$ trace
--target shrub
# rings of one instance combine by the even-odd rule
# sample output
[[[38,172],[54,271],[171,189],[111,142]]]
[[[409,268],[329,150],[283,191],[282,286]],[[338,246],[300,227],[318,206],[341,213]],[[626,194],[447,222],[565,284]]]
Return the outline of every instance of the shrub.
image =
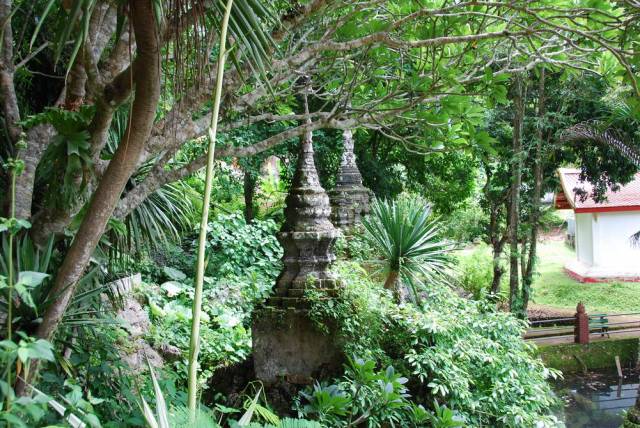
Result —
[[[472,295],[474,299],[478,300],[486,296],[490,289],[493,277],[493,259],[489,249],[485,244],[473,249],[470,253],[462,254],[458,257],[457,274],[457,284],[463,289]]]
[[[427,203],[415,197],[401,197],[393,201],[383,201],[375,200],[371,205],[371,214],[363,221],[366,241],[380,254],[384,271],[386,275],[385,288],[392,290],[403,300],[403,293],[406,288],[411,291],[410,296],[415,301],[419,301],[419,292],[423,287],[424,282],[443,284],[447,281],[447,272],[449,265],[448,254],[452,248],[451,244],[440,237],[440,224],[430,216],[431,210]]]
[[[255,220],[248,225],[240,213],[226,215],[219,215],[214,222],[209,223],[209,229],[207,245],[207,254],[209,258],[207,273],[212,276],[220,278],[232,275],[241,276],[250,270],[258,272],[266,277],[275,277],[279,272],[281,268],[280,260],[283,253],[282,249],[275,236],[278,227],[273,220]]]
[[[550,231],[554,229],[561,228],[565,224],[566,220],[561,217],[556,210],[552,209],[545,209],[542,213],[540,220],[540,226],[543,231]]]
[[[464,243],[465,242],[473,242],[481,239],[485,232],[485,225],[487,222],[487,215],[476,200],[472,200],[465,206],[454,211],[450,215],[443,219],[443,226],[442,235],[456,242]]]
[[[411,402],[406,385],[408,379],[397,373],[392,365],[383,370],[377,370],[374,360],[349,359],[345,375],[338,383],[330,385],[315,384],[311,389],[301,392],[295,406],[300,416],[317,418],[324,426],[339,427],[357,426],[361,424],[372,428],[392,426],[416,426],[426,423],[430,415],[424,408]]]
[[[337,258],[355,260],[363,262],[371,262],[376,256],[375,251],[367,241],[364,235],[364,229],[362,225],[356,225],[353,229],[353,233],[347,236],[341,234],[336,241],[334,248]]]
[[[248,326],[250,314],[254,306],[266,298],[270,293],[273,283],[273,277],[266,278],[254,272],[250,272],[243,276],[233,276],[217,279],[205,277],[203,300],[209,304],[204,305],[201,324],[201,337],[200,364],[202,371],[200,378],[204,387],[209,378],[217,368],[245,360],[251,352],[251,338]],[[149,302],[152,324],[149,340],[158,345],[167,344],[175,346],[186,354],[189,347],[189,334],[191,326],[191,304],[194,291],[193,279],[174,269],[165,269],[173,278],[159,286],[145,287],[144,292]],[[181,358],[172,363],[179,380],[183,381],[186,374],[185,360]]]
[[[394,305],[388,291],[375,286],[356,263],[336,263],[336,269],[344,284],[332,305],[327,305],[325,301],[313,299],[312,314],[317,322],[328,318],[337,324],[339,339],[348,355],[373,355],[384,365],[393,365],[399,372],[411,373],[410,390],[422,391],[419,397],[425,405],[433,403],[444,403],[461,418],[465,426],[519,427],[524,426],[555,426],[556,420],[550,411],[557,402],[546,380],[557,375],[556,371],[546,368],[534,354],[534,346],[523,341],[521,337],[526,324],[510,314],[496,311],[495,306],[482,301],[467,300],[458,296],[448,287],[427,286],[427,296],[420,305]]]

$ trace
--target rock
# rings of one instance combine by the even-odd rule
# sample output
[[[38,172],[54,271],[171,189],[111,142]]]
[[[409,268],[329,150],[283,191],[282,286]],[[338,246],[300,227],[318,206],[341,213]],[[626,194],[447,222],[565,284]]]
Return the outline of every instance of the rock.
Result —
[[[124,298],[123,308],[117,311],[117,317],[123,322],[123,326],[134,339],[147,333],[151,324],[147,313],[136,299],[129,295]]]
[[[135,287],[139,286],[142,282],[142,278],[140,272],[128,277],[122,278],[107,284],[107,287],[116,295],[120,296],[124,296],[130,293]]]
[[[171,362],[179,360],[181,358],[182,354],[181,350],[178,347],[164,343],[159,346],[159,351],[163,358],[167,361]]]
[[[147,361],[154,368],[163,367],[164,362],[160,354],[149,345],[145,340],[139,338],[132,342],[132,349],[125,350],[121,349],[120,351],[123,361],[125,361],[134,372],[141,372],[147,370]]]
[[[140,273],[114,281],[107,286],[121,298],[122,306],[116,310],[116,318],[121,321],[121,326],[129,335],[129,339],[125,346],[120,347],[119,352],[122,358],[134,372],[146,371],[148,363],[153,367],[162,367],[164,363],[162,356],[144,338],[150,329],[151,323],[147,312],[138,300],[131,293],[134,288],[142,282]],[[179,359],[180,350],[167,344],[165,350],[167,355],[177,354]],[[104,300],[108,300],[105,295]]]

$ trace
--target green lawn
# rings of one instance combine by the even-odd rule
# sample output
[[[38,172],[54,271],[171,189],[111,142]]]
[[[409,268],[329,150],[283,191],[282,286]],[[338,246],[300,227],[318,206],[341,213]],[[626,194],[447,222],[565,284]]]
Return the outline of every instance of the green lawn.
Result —
[[[563,269],[564,263],[575,256],[574,252],[561,241],[546,241],[540,245],[538,275],[534,283],[533,297],[534,303],[561,308],[574,309],[578,301],[583,301],[588,312],[640,312],[640,283],[580,283],[567,276]]]

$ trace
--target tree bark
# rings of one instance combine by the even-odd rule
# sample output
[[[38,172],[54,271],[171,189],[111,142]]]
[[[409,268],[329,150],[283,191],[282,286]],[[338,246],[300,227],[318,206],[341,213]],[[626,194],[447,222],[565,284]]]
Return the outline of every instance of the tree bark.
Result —
[[[151,0],[140,0],[130,2],[132,24],[137,42],[137,57],[132,77],[135,84],[135,95],[131,113],[132,117],[124,136],[90,202],[86,214],[69,250],[59,270],[50,294],[51,303],[45,311],[37,333],[38,337],[49,340],[53,336],[61,321],[74,293],[78,281],[82,275],[128,180],[135,169],[144,145],[148,138],[154,121],[160,93],[160,73],[159,38]]]
[[[96,102],[96,111],[89,127],[91,152],[94,163],[99,165],[99,155],[106,142],[114,111],[130,96],[132,88],[132,77],[131,70],[133,70],[133,78],[145,68],[146,56],[138,55],[132,65],[116,76],[114,80],[104,87],[103,94]],[[37,245],[43,245],[50,236],[62,233],[82,206],[78,205],[70,208],[51,211],[43,210],[34,217],[32,230],[30,234]],[[96,169],[96,176],[99,181],[107,170],[103,171]],[[137,154],[136,161],[141,156]],[[109,164],[115,161],[114,157]],[[126,133],[130,132],[128,127]],[[132,110],[131,114],[136,113]]]
[[[388,290],[396,291],[397,283],[398,283],[399,273],[398,271],[393,271],[393,270],[388,273],[388,275],[384,284],[384,288]]]
[[[24,169],[22,173],[16,177],[16,196],[15,206],[16,218],[27,220],[31,218],[33,199],[33,194],[37,167],[49,143],[55,134],[55,129],[49,124],[42,124],[34,127],[27,132],[26,143],[26,147],[18,152],[17,157],[24,162]]]
[[[520,192],[522,176],[522,130],[524,115],[524,97],[523,80],[522,76],[517,75],[514,82],[513,99],[514,114],[513,123],[512,156],[513,155],[511,171],[511,185],[509,203],[508,239],[510,252],[509,257],[510,264],[509,281],[509,304],[511,312],[517,312],[521,309],[518,301],[520,284],[519,283],[519,265],[518,242],[520,199]]]
[[[15,66],[13,56],[13,38],[11,21],[12,5],[12,0],[0,0],[0,21],[2,38],[0,47],[1,51],[0,58],[0,94],[2,101],[2,111],[4,118],[7,131],[12,142],[16,143],[20,137],[21,128],[18,124],[20,121],[20,113],[14,83],[14,78]]]
[[[394,298],[397,303],[405,303],[408,299],[408,290],[406,290],[404,285],[399,281],[400,271],[390,270],[384,284],[384,288],[388,290],[392,291]]]
[[[244,172],[243,189],[245,206],[244,209],[244,217],[247,224],[251,223],[255,217],[254,212],[254,201],[256,185],[256,180],[250,172],[246,171]]]
[[[544,132],[542,125],[546,111],[545,106],[545,68],[542,66],[540,77],[538,91],[538,127],[536,133],[536,144],[534,158],[534,166],[533,171],[534,183],[532,195],[530,218],[530,241],[528,259],[523,277],[522,300],[523,311],[526,312],[530,297],[530,293],[537,260],[537,244],[539,228],[540,212],[540,202],[542,195],[543,166],[542,153],[542,147]]]
[[[487,240],[492,248],[492,262],[493,270],[492,281],[490,289],[490,294],[495,295],[499,293],[500,284],[505,271],[500,260],[502,255],[507,237],[506,233],[500,231],[500,218],[502,210],[501,208],[505,199],[503,196],[496,198],[491,191],[491,187],[493,174],[489,166],[485,165],[486,182],[483,191],[486,202],[489,208],[489,223],[487,229]]]
[[[501,254],[494,249],[493,252],[493,274],[491,287],[490,294],[497,295],[499,291],[501,281],[504,274],[504,270],[500,262],[500,258]]]

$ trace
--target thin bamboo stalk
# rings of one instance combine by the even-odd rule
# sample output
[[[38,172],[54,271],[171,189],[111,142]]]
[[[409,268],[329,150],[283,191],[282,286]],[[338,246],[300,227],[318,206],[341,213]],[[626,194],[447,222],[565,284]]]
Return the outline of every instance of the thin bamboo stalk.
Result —
[[[228,26],[233,0],[228,0],[222,23],[220,35],[220,46],[218,58],[213,107],[210,125],[208,130],[209,142],[207,150],[207,161],[202,211],[199,236],[194,296],[192,314],[192,324],[190,340],[190,350],[188,372],[188,405],[192,420],[195,417],[197,400],[198,358],[200,343],[200,328],[205,262],[205,248],[207,232],[207,227],[214,169],[215,148],[224,72],[224,66],[227,54],[226,45]]]

